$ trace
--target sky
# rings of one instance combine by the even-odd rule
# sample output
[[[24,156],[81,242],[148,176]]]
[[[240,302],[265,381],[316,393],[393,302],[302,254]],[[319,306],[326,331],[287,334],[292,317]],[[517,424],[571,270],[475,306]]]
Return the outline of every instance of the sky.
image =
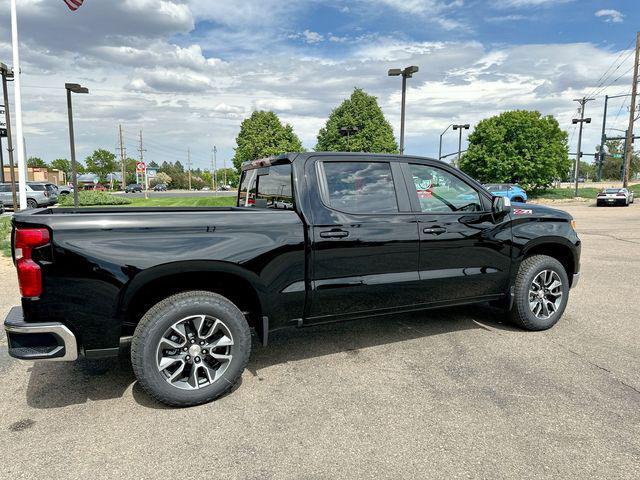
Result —
[[[65,82],[80,83],[90,89],[89,95],[74,95],[74,111],[77,157],[82,160],[96,148],[116,149],[119,123],[123,127],[127,156],[138,157],[139,133],[142,129],[146,160],[186,162],[189,147],[194,168],[210,168],[212,146],[218,149],[218,167],[230,163],[241,121],[257,109],[273,110],[293,128],[309,151],[315,147],[316,137],[331,111],[358,86],[377,98],[397,137],[400,119],[400,78],[387,76],[387,70],[416,64],[421,70],[408,81],[405,153],[437,157],[439,136],[450,123],[471,123],[471,128],[482,119],[509,109],[534,109],[557,118],[570,137],[570,151],[576,151],[577,135],[571,121],[577,110],[576,98],[593,95],[585,110],[594,122],[585,126],[583,151],[591,154],[600,139],[604,96],[630,93],[634,35],[640,28],[639,0],[244,0],[240,2],[211,0],[86,0],[79,10],[71,13],[62,0],[18,0],[18,20],[23,88],[22,92],[27,155],[50,160],[69,157]],[[11,66],[9,0],[0,0],[0,61]],[[608,121],[611,128],[625,129],[628,118],[628,97],[610,100]],[[444,137],[443,154],[457,150],[457,135],[450,130]]]

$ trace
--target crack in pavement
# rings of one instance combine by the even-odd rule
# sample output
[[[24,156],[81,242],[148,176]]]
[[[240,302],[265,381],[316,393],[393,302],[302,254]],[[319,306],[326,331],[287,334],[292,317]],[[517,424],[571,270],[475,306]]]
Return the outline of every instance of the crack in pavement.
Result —
[[[633,386],[618,378],[615,372],[592,361],[588,359],[585,355],[573,350],[560,342],[556,340],[551,339],[552,342],[565,350],[573,354],[581,359],[582,361],[607,373],[618,383],[630,389],[636,393],[640,395],[640,389]]]
[[[596,233],[583,231],[579,233],[582,235],[587,235],[602,236],[606,237],[623,242],[628,243],[636,244],[640,245],[640,241],[625,239],[618,237],[614,235],[602,233]]]

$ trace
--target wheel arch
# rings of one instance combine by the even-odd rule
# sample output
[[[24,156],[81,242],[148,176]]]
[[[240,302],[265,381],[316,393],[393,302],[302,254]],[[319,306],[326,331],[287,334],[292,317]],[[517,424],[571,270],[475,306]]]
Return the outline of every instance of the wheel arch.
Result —
[[[546,255],[559,261],[564,267],[571,285],[573,278],[573,274],[576,273],[577,261],[574,251],[575,247],[567,240],[558,238],[552,239],[542,239],[525,247],[523,250],[520,262],[526,258],[535,255]]]
[[[235,264],[217,261],[190,261],[186,262],[174,262],[153,267],[141,272],[133,278],[122,292],[119,299],[118,314],[123,320],[123,336],[130,335],[146,311],[163,299],[174,294],[191,290],[204,290],[222,295],[236,305],[245,315],[250,327],[254,328],[260,339],[265,338],[263,316],[267,316],[266,295],[262,284],[255,274]]]

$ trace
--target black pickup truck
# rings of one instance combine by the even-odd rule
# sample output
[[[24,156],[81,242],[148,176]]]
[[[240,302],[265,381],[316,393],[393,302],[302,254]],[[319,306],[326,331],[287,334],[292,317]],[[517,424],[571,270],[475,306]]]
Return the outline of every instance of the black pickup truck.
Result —
[[[289,325],[304,326],[339,320],[489,301],[507,308],[514,323],[528,330],[548,329],[560,319],[579,274],[580,242],[568,213],[536,205],[510,205],[508,199],[493,197],[481,185],[458,170],[436,160],[410,156],[332,153],[295,153],[244,164],[236,207],[212,208],[38,209],[14,215],[13,252],[23,299],[21,307],[13,307],[5,321],[11,356],[28,360],[75,360],[80,354],[90,358],[113,356],[129,341],[133,368],[141,385],[157,400],[177,407],[212,401],[232,387],[249,361],[252,329],[266,346],[269,332]]]

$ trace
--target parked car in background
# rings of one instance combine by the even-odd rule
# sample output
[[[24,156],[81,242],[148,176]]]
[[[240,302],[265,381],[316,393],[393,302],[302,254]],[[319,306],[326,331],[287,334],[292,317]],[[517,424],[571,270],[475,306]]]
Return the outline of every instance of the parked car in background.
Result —
[[[73,186],[67,185],[61,185],[63,186],[58,186],[58,194],[59,196],[63,196],[73,194],[74,190]]]
[[[105,191],[108,189],[103,185],[99,183],[98,183],[96,184],[90,184],[84,185],[80,188],[81,190],[90,191]]]
[[[168,187],[167,188],[167,184],[163,183],[158,183],[160,184],[156,184],[153,188],[154,191],[167,191]]]
[[[606,188],[597,194],[596,204],[597,206],[614,205],[612,206],[619,205],[628,206],[634,202],[634,193],[626,188]]]
[[[143,190],[142,185],[140,184],[128,184],[125,189],[125,193],[131,193],[142,192]]]
[[[44,207],[56,204],[58,200],[58,196],[56,188],[54,184],[43,182],[28,182],[26,190],[27,198],[27,204],[28,208],[32,208]],[[13,197],[10,183],[2,183],[0,186],[0,201],[5,206],[13,208]],[[19,188],[17,184],[17,193],[19,192]]]
[[[523,188],[516,184],[510,184],[504,183],[502,184],[486,184],[485,187],[492,195],[496,196],[509,198],[513,202],[525,203],[528,198],[526,192]]]

